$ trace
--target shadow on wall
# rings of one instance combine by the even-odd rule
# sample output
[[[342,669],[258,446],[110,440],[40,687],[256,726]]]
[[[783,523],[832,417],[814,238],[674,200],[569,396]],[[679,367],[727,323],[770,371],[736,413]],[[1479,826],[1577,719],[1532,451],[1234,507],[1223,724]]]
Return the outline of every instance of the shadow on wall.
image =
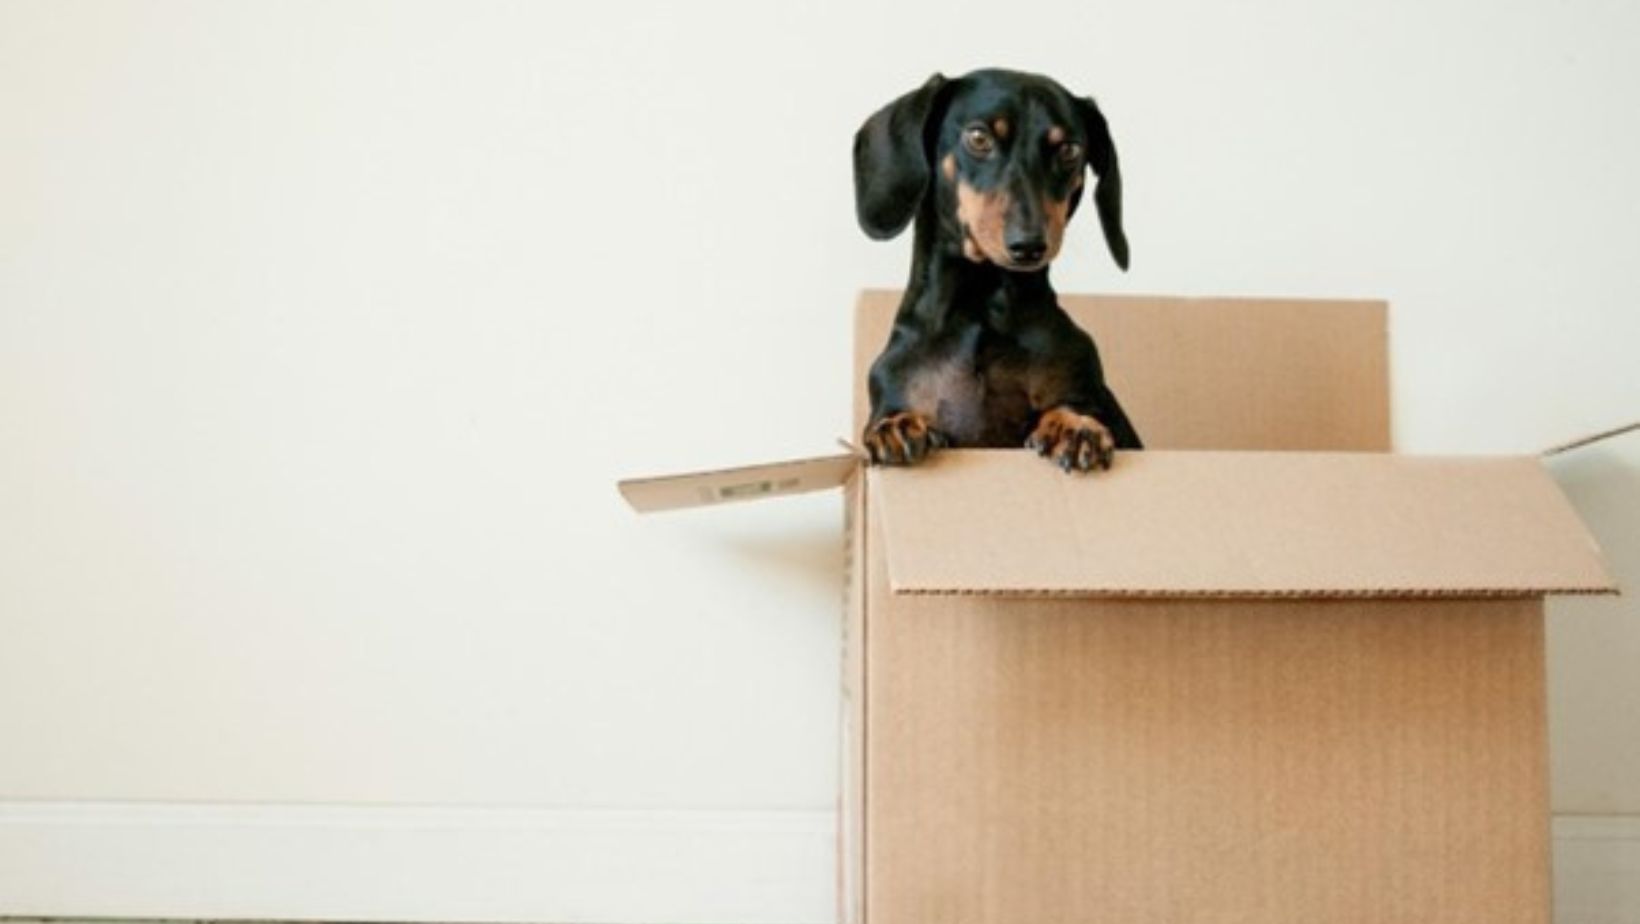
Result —
[[[737,535],[725,538],[724,548],[756,573],[775,575],[783,582],[801,587],[805,595],[827,595],[837,601],[840,610],[844,591],[845,545],[840,524],[803,524],[787,532],[770,532],[757,535]]]
[[[1554,809],[1557,813],[1640,814],[1640,684],[1635,667],[1640,657],[1640,535],[1640,432],[1552,457],[1548,467],[1601,546],[1610,572],[1622,590],[1622,596],[1552,598],[1549,603],[1548,648]]]
[[[1572,451],[1549,460],[1549,469],[1602,547],[1609,568],[1626,596],[1640,593],[1640,460],[1640,432],[1605,445],[1598,445]],[[1621,597],[1586,602],[1606,602],[1622,608],[1626,606]]]

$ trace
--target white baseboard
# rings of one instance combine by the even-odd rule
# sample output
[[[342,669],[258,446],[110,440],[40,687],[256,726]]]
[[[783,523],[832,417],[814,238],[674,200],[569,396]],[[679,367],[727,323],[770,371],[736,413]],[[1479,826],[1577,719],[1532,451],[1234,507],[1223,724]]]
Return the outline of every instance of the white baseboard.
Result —
[[[1640,816],[1585,816],[1565,815],[1554,819],[1555,924],[1640,924]]]
[[[832,812],[561,810],[486,808],[0,802],[0,916],[303,919],[370,921],[520,922],[566,924],[826,924],[834,919],[835,823]]]
[[[834,920],[835,820],[831,812],[564,810],[495,808],[0,802],[0,917],[242,919],[589,924],[826,924]],[[1640,816],[1558,816],[1554,822],[1556,924],[1640,924]]]

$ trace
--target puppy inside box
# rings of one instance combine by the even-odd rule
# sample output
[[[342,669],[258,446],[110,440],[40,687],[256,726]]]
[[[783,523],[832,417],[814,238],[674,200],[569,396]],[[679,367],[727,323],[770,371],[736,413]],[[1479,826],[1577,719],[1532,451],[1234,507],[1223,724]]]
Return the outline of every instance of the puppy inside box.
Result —
[[[914,464],[939,447],[1030,447],[1068,471],[1110,467],[1114,449],[1141,449],[1141,439],[1109,386],[1093,339],[1060,308],[1047,267],[1059,253],[1067,224],[1078,208],[1088,171],[1098,177],[1093,199],[1111,256],[1125,270],[1130,254],[1122,223],[1122,185],[1117,153],[1106,119],[1092,98],[1075,96],[1047,77],[991,68],[950,80],[938,74],[868,118],[854,144],[854,183],[859,224],[871,238],[890,239],[915,222],[911,272],[887,345],[870,369],[871,414],[860,441],[873,464]]]
[[[1536,458],[1419,458],[1391,453],[1386,304],[1370,300],[1051,296],[1040,268],[1054,252],[1049,238],[1013,253],[987,192],[1030,199],[1022,180],[953,164],[942,188],[942,150],[926,135],[927,183],[887,197],[899,215],[861,215],[868,230],[916,221],[924,235],[908,293],[864,292],[856,314],[855,417],[881,464],[850,454],[621,483],[638,510],[717,504],[844,485],[846,568],[839,821],[840,922],[1118,920],[1149,924],[1211,918],[1288,922],[1432,919],[1547,924],[1549,891],[1542,596],[1613,591],[1594,542]],[[1097,333],[1109,353],[1096,388],[1065,388],[1065,365],[1037,395],[1020,353],[1060,354],[1035,341],[1053,322],[1011,326],[1020,303]],[[1069,413],[1098,422],[1041,442],[1073,470],[1098,467],[1129,414],[1144,424],[1146,452],[1125,453],[1099,478],[1063,478],[1023,451],[937,445],[1021,447],[1066,400]],[[995,135],[1036,131],[1045,146],[1052,130],[1019,113],[957,142],[996,152]],[[900,340],[910,361],[897,385],[866,381]],[[872,118],[890,130],[917,110],[924,87]],[[884,422],[915,411],[925,415],[919,430]],[[938,358],[958,366],[942,382]]]

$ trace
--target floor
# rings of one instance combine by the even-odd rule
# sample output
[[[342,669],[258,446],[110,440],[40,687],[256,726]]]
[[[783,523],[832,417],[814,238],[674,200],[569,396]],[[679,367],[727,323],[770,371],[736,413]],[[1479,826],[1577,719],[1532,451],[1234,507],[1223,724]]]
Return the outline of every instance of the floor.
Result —
[[[1640,924],[1640,816],[1557,816],[1554,826],[1556,911],[1553,924]],[[133,924],[133,919],[89,919],[8,917],[0,915],[1,924]],[[140,924],[218,924],[210,919],[141,920]],[[287,924],[266,920],[249,924]]]

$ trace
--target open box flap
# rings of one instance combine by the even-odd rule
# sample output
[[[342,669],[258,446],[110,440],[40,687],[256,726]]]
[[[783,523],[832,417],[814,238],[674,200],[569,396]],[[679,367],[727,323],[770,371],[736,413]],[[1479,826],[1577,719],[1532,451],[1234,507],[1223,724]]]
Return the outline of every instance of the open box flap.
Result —
[[[860,462],[854,454],[841,454],[698,472],[618,481],[619,492],[637,512],[650,512],[750,500],[829,489],[841,486],[857,468]]]
[[[915,469],[870,469],[872,496],[882,512],[890,587],[899,593],[1121,596],[1516,596],[1616,592],[1596,544],[1556,485],[1533,457],[1414,457],[1372,453],[1177,452],[1118,453],[1113,470],[1084,476],[1068,475],[1024,451],[943,451]]]
[[[1321,299],[1193,298],[1132,295],[1060,295],[1057,300],[1076,324],[1096,338],[1106,377],[1149,448],[1175,450],[1389,451],[1391,447],[1387,304],[1381,301]],[[901,295],[898,291],[869,290],[861,294],[856,312],[854,433],[863,429],[869,409],[868,370],[888,339]]]

